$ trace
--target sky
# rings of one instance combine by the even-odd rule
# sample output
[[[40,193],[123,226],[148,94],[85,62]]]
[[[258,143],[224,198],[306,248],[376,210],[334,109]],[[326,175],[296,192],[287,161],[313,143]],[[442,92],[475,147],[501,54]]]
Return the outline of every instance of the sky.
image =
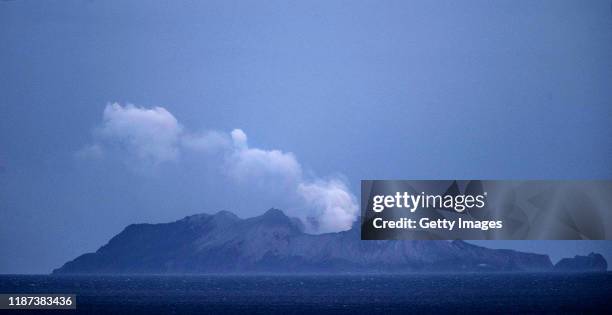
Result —
[[[229,210],[243,217],[255,216],[274,206],[312,223],[309,229],[320,233],[344,228],[356,211],[360,179],[612,179],[612,13],[610,1],[305,1],[133,1],[17,0],[0,2],[0,252],[0,273],[46,273],[83,253],[96,250],[127,225],[138,222],[170,222],[195,213]],[[612,242],[517,242],[491,241],[478,244],[546,253],[554,260],[598,250],[612,262]],[[331,224],[325,217],[342,218]]]

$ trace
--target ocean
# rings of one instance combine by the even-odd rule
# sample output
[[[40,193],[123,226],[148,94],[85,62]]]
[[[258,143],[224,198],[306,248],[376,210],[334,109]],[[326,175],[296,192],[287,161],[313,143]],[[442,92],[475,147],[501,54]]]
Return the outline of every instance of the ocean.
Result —
[[[352,314],[461,313],[465,314],[486,313],[551,313],[608,313],[612,311],[612,273],[583,273],[431,274],[383,275],[288,275],[148,276],[59,276],[37,275],[0,275],[0,293],[64,293],[77,294],[77,310],[42,311],[51,314],[222,314]],[[14,312],[25,314],[41,313],[41,311],[22,310]]]

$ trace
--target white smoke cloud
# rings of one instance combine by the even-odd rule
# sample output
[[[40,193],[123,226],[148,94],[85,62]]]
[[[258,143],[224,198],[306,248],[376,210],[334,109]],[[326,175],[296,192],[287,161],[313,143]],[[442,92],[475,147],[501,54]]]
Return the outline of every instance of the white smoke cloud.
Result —
[[[240,129],[235,129],[231,132],[231,136],[234,146],[239,149],[246,149],[248,146],[248,140],[246,134]]]
[[[149,109],[128,104],[124,106],[114,103],[106,106],[101,126],[97,129],[95,142],[86,146],[77,152],[77,156],[85,158],[102,158],[107,149],[119,147],[121,153],[132,163],[139,163],[139,166],[156,167],[163,163],[178,160],[181,154],[188,151],[198,154],[219,153],[223,161],[209,161],[223,166],[228,176],[236,182],[251,185],[265,182],[270,187],[281,187],[290,194],[286,198],[302,204],[295,209],[305,209],[305,212],[297,213],[291,209],[288,210],[303,220],[309,232],[318,233],[348,230],[357,217],[358,211],[356,199],[342,180],[334,179],[304,178],[302,167],[293,153],[249,147],[247,134],[242,129],[235,129],[229,133],[218,131],[212,131],[193,133],[186,131],[174,116],[162,106]],[[210,154],[209,159],[215,158]]]
[[[226,133],[215,131],[209,131],[197,134],[193,134],[187,133],[183,134],[181,141],[182,146],[187,149],[198,152],[205,153],[212,153],[220,151],[225,150],[231,146],[232,142],[230,138]]]
[[[106,105],[103,115],[103,123],[96,132],[102,142],[115,145],[141,161],[155,165],[163,162],[177,160],[179,153],[179,138],[182,132],[182,127],[171,113],[161,107],[156,107],[149,109],[139,107],[129,104],[124,107],[116,103]]]
[[[297,190],[298,193],[314,211],[311,215],[315,217],[316,222],[307,221],[311,229],[321,233],[340,231],[350,229],[358,214],[358,210],[357,201],[344,182],[338,179],[332,179],[330,180],[316,180],[313,182],[303,182],[298,185]]]
[[[228,166],[229,174],[235,179],[241,182],[256,180],[264,178],[281,179],[285,184],[291,182],[299,180],[302,173],[300,164],[292,153],[287,153],[277,150],[266,150],[248,147],[247,138],[246,134],[240,129],[236,129],[231,132],[231,136],[233,141],[233,151],[228,158]]]

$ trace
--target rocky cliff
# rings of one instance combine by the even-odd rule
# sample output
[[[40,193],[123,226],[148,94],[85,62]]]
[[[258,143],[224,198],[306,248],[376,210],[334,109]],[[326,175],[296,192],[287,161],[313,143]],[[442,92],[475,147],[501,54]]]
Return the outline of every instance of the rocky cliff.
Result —
[[[196,273],[248,273],[253,272],[298,273],[321,272],[327,273],[358,272],[388,272],[399,273],[408,272],[519,271],[553,271],[553,265],[547,255],[520,252],[511,250],[490,249],[459,241],[361,241],[358,224],[352,229],[344,232],[313,235],[304,233],[300,222],[287,216],[280,210],[272,209],[260,216],[242,219],[230,212],[222,211],[213,215],[205,214],[193,215],[172,223],[156,224],[135,224],[129,226],[94,253],[84,254],[53,272],[57,274]]]
[[[588,254],[590,255],[584,256],[577,255],[573,258],[565,258],[560,260],[553,268],[557,271],[606,271],[608,266],[606,260],[601,254],[593,253]]]

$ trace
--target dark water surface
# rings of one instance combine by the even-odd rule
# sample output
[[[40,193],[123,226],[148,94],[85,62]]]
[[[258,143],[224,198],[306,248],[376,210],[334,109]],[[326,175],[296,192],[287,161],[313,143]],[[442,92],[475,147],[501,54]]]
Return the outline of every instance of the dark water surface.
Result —
[[[248,276],[40,276],[6,275],[0,276],[0,293],[72,293],[77,295],[77,310],[50,311],[47,313],[94,314],[208,314],[222,313],[243,314],[296,314],[319,313],[335,314],[412,313],[462,313],[466,314],[483,313],[612,313],[612,273],[586,274],[542,274],[445,274],[423,275],[359,275],[337,276],[321,275],[299,276],[272,275]],[[33,314],[41,311],[19,310],[14,313]]]

